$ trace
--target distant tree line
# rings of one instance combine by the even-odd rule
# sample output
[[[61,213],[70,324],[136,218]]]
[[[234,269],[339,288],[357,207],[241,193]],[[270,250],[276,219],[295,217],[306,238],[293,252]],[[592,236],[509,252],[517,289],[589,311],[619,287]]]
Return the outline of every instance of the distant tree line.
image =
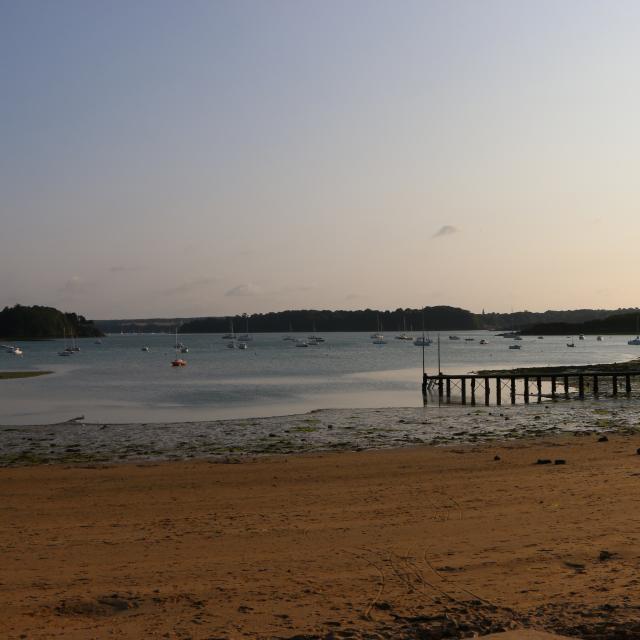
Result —
[[[543,312],[520,311],[509,313],[484,313],[480,315],[480,324],[483,328],[501,330],[519,330],[539,324],[580,323],[607,318],[611,316],[637,312],[638,308],[620,308],[615,310],[595,309],[561,310],[550,310]]]
[[[611,315],[605,318],[591,320],[579,323],[573,323],[559,322],[542,324],[542,323],[535,324],[523,330],[522,333],[528,335],[542,334],[553,335],[606,334],[636,334],[640,333],[638,326],[640,315],[640,310],[632,313],[628,313]]]
[[[35,339],[58,338],[64,336],[91,337],[104,335],[94,324],[83,316],[75,313],[64,313],[54,308],[41,306],[27,306],[17,305],[13,307],[5,307],[0,313],[0,337],[7,339]]]
[[[470,330],[479,328],[475,315],[465,309],[443,306],[436,306],[423,309],[397,309],[393,311],[384,311],[369,309],[353,311],[341,310],[295,310],[228,317],[212,317],[195,319],[185,323],[180,327],[180,331],[186,333],[224,333],[230,331],[232,324],[236,332],[244,332],[248,327],[251,332],[308,332],[359,331],[421,331],[424,323],[425,330],[434,331],[447,329]]]
[[[94,321],[95,325],[101,330],[106,333],[172,333],[177,328],[181,327],[184,323],[192,320],[192,318],[152,318],[150,319],[128,319],[98,320]]]
[[[347,331],[384,331],[391,332],[410,331],[417,332],[422,330],[423,316],[425,331],[448,331],[482,329],[499,331],[508,330],[527,330],[542,324],[549,326],[560,323],[579,323],[632,313],[638,313],[638,309],[619,309],[615,310],[589,309],[539,312],[521,311],[510,313],[486,313],[476,314],[464,309],[448,306],[431,306],[423,309],[401,308],[392,311],[368,309],[351,311],[339,310],[290,310],[260,314],[191,318],[166,318],[103,320],[94,321],[97,327],[107,333],[169,333],[177,329],[185,333],[229,333],[232,324],[236,332],[245,332],[248,323],[250,332],[299,332],[308,333],[314,330],[318,332]],[[532,333],[544,333],[549,331],[533,328]]]

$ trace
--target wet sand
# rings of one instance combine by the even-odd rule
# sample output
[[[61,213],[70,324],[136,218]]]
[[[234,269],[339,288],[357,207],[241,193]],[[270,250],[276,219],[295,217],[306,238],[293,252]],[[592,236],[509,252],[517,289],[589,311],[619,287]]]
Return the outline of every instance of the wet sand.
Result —
[[[219,461],[244,459],[252,456],[369,449],[394,448],[419,444],[444,445],[514,440],[565,433],[591,433],[611,430],[634,433],[640,424],[640,397],[603,398],[574,402],[544,402],[525,405],[496,407],[451,405],[410,408],[350,409],[323,409],[304,414],[246,419],[167,423],[152,422],[123,424],[111,423],[87,424],[82,416],[62,423],[43,425],[0,425],[0,467],[39,464],[80,464],[174,460],[205,458]]]
[[[639,637],[640,495],[640,435],[610,435],[605,443],[591,433],[512,442],[284,456],[246,460],[238,464],[214,464],[205,460],[87,467],[55,465],[0,469],[0,551],[0,638],[335,638],[420,638],[462,637],[514,628],[530,628],[595,639]],[[567,464],[535,464],[538,459],[564,459]]]

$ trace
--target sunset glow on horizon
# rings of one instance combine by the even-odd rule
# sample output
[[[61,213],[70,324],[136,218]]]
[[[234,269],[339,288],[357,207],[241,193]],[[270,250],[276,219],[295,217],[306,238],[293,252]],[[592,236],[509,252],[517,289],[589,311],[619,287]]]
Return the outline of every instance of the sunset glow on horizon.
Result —
[[[224,1],[63,2],[2,2],[0,134],[1,235],[0,305],[44,304],[98,318],[225,315],[307,308],[346,309],[447,305],[491,311],[634,307],[640,305],[640,288],[635,269],[639,245],[640,78],[635,67],[640,54],[640,3],[467,1],[348,2]]]

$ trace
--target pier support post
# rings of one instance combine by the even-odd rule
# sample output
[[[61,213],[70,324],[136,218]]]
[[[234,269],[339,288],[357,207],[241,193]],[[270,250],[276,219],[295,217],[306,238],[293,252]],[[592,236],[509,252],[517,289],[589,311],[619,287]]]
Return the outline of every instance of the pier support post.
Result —
[[[474,405],[476,404],[476,379],[477,378],[473,377],[470,382],[471,390],[471,404]]]
[[[536,381],[538,402],[542,401],[541,400],[542,394],[542,381],[541,376],[537,376]]]
[[[516,404],[516,383],[515,376],[511,376],[510,379],[510,388],[511,404]]]
[[[551,376],[551,394],[552,400],[556,400],[556,385],[557,381],[556,380],[556,376]]]
[[[490,401],[490,383],[489,378],[485,377],[484,379],[485,389],[485,405],[489,407]]]
[[[612,378],[612,395],[617,397],[618,393],[618,379],[617,375],[613,375]]]
[[[451,400],[451,380],[448,376],[445,381],[446,387],[446,399],[449,404]]]
[[[584,376],[583,374],[579,374],[578,378],[579,388],[579,397],[580,399],[584,399],[584,394],[585,390],[584,383]]]
[[[599,394],[599,380],[597,375],[593,375],[593,392],[594,396],[600,395]]]
[[[569,376],[565,375],[563,378],[564,390],[565,399],[569,399]]]
[[[631,379],[629,374],[625,375],[625,391],[627,395],[631,395]]]
[[[426,406],[428,401],[427,390],[427,385],[428,381],[427,374],[423,373],[422,387],[423,405]]]
[[[438,381],[438,392],[440,401],[443,397],[443,379],[442,374],[439,374]]]
[[[463,377],[459,380],[461,380],[461,398],[462,404],[466,404],[466,379],[467,378]]]
[[[501,391],[502,393],[501,385],[501,381],[500,377],[496,377],[496,403],[499,407],[501,404]]]
[[[529,377],[525,376],[523,380],[524,384],[524,400],[525,404],[529,404]]]

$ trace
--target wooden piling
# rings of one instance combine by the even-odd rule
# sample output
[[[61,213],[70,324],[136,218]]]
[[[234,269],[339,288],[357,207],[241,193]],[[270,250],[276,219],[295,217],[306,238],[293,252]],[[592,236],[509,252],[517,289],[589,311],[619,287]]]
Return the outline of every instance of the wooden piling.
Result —
[[[423,404],[427,405],[430,390],[434,390],[437,383],[440,402],[446,396],[446,401],[451,403],[452,389],[459,381],[461,390],[461,403],[467,405],[467,385],[469,381],[470,396],[469,401],[474,405],[479,401],[488,406],[491,404],[491,387],[495,380],[496,388],[496,405],[502,405],[503,380],[505,387],[509,385],[510,400],[513,405],[517,404],[517,382],[521,379],[523,387],[523,402],[528,405],[531,401],[531,382],[534,378],[536,386],[533,393],[541,403],[543,396],[543,381],[545,377],[541,371],[532,375],[520,374],[494,376],[486,375],[446,375],[441,373],[431,376],[423,374],[422,385]],[[570,378],[577,379],[576,384],[579,398],[584,399],[587,393],[597,398],[600,393],[600,380],[611,378],[612,395],[617,396],[622,393],[619,387],[620,378],[625,377],[625,394],[630,395],[632,391],[632,380],[634,376],[640,378],[640,370],[635,371],[629,370],[616,372],[593,368],[577,372],[567,369],[567,373],[557,372],[548,375],[551,385],[551,398],[556,401],[562,392],[558,387],[564,385],[564,397],[570,399]],[[484,398],[477,399],[476,392],[480,392],[480,384],[484,384]]]

